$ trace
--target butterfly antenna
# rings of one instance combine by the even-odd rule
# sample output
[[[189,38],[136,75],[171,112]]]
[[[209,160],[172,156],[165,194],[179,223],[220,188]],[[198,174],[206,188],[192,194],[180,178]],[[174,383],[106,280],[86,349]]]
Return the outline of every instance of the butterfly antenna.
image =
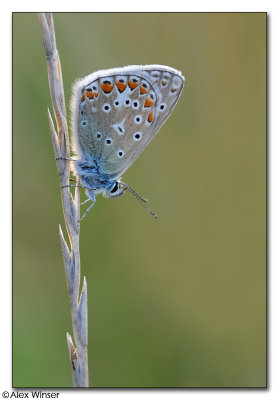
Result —
[[[123,188],[126,189],[132,193],[132,194],[139,202],[147,212],[155,218],[158,218],[157,214],[156,214],[149,209],[144,203],[146,203],[149,201],[138,194],[130,187],[125,183],[123,182],[121,182],[121,185],[123,185]]]

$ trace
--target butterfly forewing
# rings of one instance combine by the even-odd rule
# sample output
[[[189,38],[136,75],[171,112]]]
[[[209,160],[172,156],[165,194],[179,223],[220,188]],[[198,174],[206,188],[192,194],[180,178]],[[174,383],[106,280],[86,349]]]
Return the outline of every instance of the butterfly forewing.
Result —
[[[77,156],[90,161],[96,160],[100,169],[100,173],[118,177],[123,174],[141,153],[163,124],[170,114],[179,98],[183,85],[184,80],[180,73],[172,68],[160,66],[132,66],[118,69],[97,72],[78,82],[74,87],[72,103],[73,121],[73,147]]]

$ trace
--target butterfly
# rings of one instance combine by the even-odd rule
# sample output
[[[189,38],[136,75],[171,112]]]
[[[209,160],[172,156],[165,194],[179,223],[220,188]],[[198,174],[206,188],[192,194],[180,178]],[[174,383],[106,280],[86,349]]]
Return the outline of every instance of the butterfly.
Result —
[[[74,83],[71,101],[72,125],[72,148],[76,158],[72,164],[72,169],[81,186],[85,188],[88,199],[83,204],[91,200],[92,203],[86,211],[81,220],[85,217],[95,203],[97,194],[103,193],[104,197],[113,198],[120,196],[128,189],[153,216],[158,217],[143,204],[147,201],[120,179],[124,173],[138,157],[155,135],[173,110],[178,100],[184,85],[184,78],[180,72],[170,67],[159,65],[148,65],[142,66],[136,65],[97,71]]]

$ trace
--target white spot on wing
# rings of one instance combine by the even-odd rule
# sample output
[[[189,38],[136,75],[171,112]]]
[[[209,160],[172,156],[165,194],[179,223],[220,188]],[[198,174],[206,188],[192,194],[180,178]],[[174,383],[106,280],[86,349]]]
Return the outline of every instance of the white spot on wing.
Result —
[[[81,122],[81,127],[83,127],[83,128],[87,126],[88,125],[88,121],[85,119],[84,118]]]
[[[102,133],[100,132],[96,132],[95,136],[96,134],[96,139],[99,140],[102,138]]]
[[[113,124],[112,126],[119,135],[124,135],[125,131],[125,126],[124,128],[125,119],[127,118],[125,118],[119,123]]]
[[[166,108],[166,103],[161,103],[159,107],[160,112],[164,111]]]
[[[123,158],[123,157],[125,153],[123,149],[119,149],[121,150],[118,150],[117,154],[118,158]]]
[[[106,146],[110,146],[111,145],[113,141],[111,137],[107,137],[109,138],[106,138],[105,142]]]
[[[134,118],[135,125],[136,124],[141,124],[142,122],[142,116],[140,115],[136,115]]]
[[[109,103],[105,103],[102,108],[102,109],[105,113],[109,113],[111,111],[111,107]]]
[[[125,107],[129,107],[131,105],[131,101],[130,98],[126,98],[124,101],[124,103]]]
[[[134,140],[135,141],[140,141],[142,137],[142,133],[140,132],[136,132],[136,134],[135,132],[133,136]]]
[[[132,103],[132,108],[136,110],[139,108],[140,104],[139,100],[138,99],[134,99]]]

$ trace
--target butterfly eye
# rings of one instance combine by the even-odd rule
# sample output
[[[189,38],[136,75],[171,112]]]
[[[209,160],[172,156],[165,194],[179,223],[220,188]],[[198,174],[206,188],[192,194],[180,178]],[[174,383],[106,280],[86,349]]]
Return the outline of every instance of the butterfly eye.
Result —
[[[109,103],[105,103],[102,108],[105,113],[106,111],[106,113],[110,112],[111,108],[111,107]]]
[[[107,146],[110,146],[112,143],[112,139],[111,138],[107,138],[105,142]]]
[[[139,141],[141,139],[142,135],[142,133],[140,132],[136,132],[134,135],[134,139],[135,141]]]
[[[134,118],[134,122],[137,124],[141,124],[142,120],[142,116],[140,115],[136,115]]]
[[[124,154],[125,154],[124,150],[120,149],[122,150],[119,150],[117,154],[119,158],[123,158]]]
[[[115,184],[111,191],[109,192],[111,193],[115,193],[118,189],[119,187],[118,182],[115,182]]]

